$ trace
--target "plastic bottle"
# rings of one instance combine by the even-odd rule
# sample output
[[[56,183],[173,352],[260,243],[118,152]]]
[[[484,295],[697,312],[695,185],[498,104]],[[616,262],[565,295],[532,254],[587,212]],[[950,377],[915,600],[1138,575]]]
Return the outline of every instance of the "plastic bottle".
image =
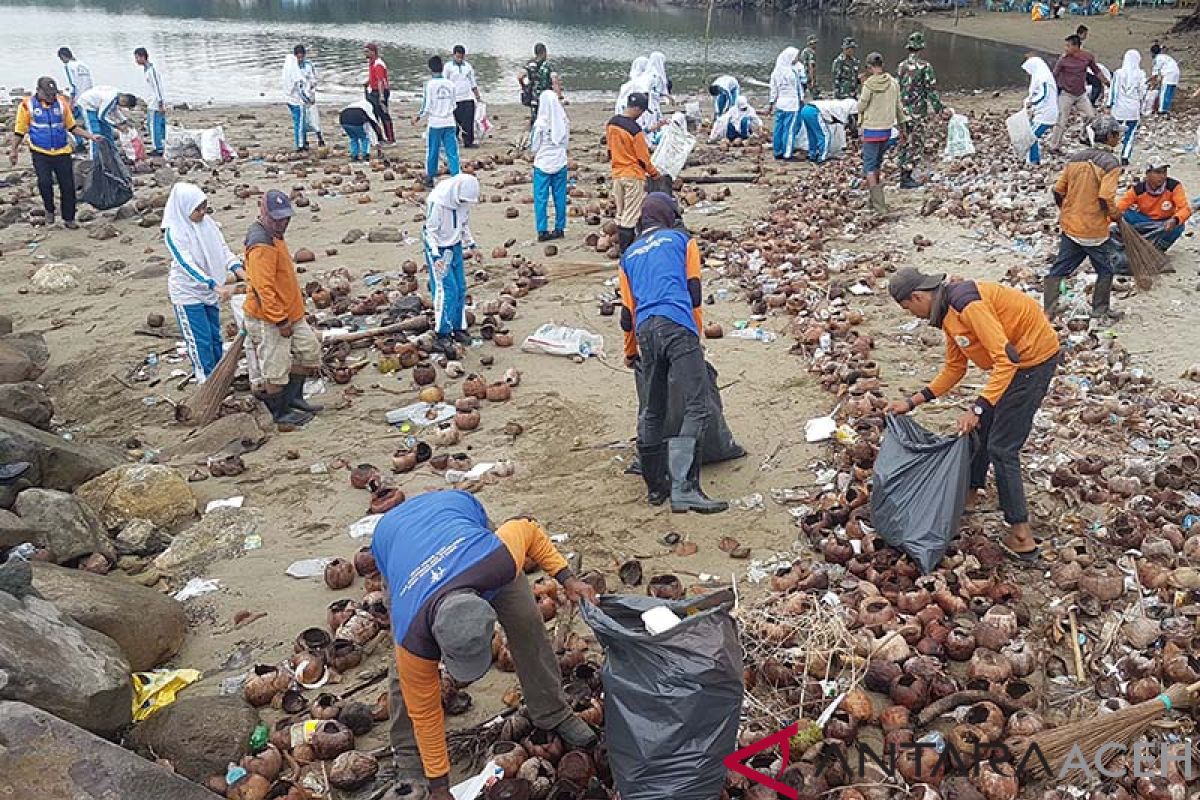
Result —
[[[270,732],[268,726],[264,723],[259,723],[250,736],[249,741],[249,749],[251,753],[255,754],[260,752],[265,749],[269,741]]]

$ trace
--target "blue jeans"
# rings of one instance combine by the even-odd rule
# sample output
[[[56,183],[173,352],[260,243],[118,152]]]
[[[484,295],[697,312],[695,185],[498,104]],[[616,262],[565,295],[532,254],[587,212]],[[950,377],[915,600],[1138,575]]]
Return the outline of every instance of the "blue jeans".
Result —
[[[1175,94],[1177,88],[1175,84],[1166,84],[1162,86],[1159,97],[1158,112],[1165,114],[1170,110]]]
[[[533,173],[533,192],[537,233],[544,233],[550,230],[548,218],[548,200],[552,195],[555,209],[555,230],[561,231],[565,229],[567,218],[567,191],[568,171],[566,167],[555,173],[548,174],[535,167]]]
[[[773,152],[776,159],[790,158],[793,153],[798,112],[775,110],[775,116],[773,134]]]
[[[307,145],[307,133],[305,109],[302,105],[287,104],[291,115],[293,130],[294,147],[298,150]]]
[[[1059,249],[1055,260],[1048,274],[1051,278],[1064,278],[1072,276],[1085,259],[1090,259],[1097,276],[1113,275],[1119,250],[1111,238],[1097,246],[1083,246],[1064,234],[1060,234]]]
[[[1184,233],[1185,225],[1179,224],[1169,231],[1164,230],[1166,220],[1156,220],[1134,209],[1130,209],[1123,214],[1124,219],[1149,241],[1165,253]]]
[[[173,306],[177,321],[186,345],[188,354],[192,363],[197,383],[203,383],[212,373],[221,359],[223,351],[219,306],[199,303]]]
[[[884,158],[887,151],[893,144],[894,140],[873,142],[863,141],[862,146],[863,168],[864,175],[881,172]]]
[[[148,109],[146,122],[151,144],[151,148],[155,154],[162,154],[165,145],[166,125],[166,114],[155,109]]]
[[[748,118],[743,118],[738,126],[731,122],[727,123],[726,131],[725,135],[728,140],[745,139],[749,139],[751,132],[751,120]]]
[[[1041,161],[1040,140],[1044,135],[1052,130],[1054,126],[1047,124],[1039,124],[1034,128],[1033,132],[1036,138],[1034,143],[1031,146],[1028,155],[1028,163],[1035,165],[1040,165]]]
[[[112,143],[115,149],[117,145],[112,127],[108,122],[100,118],[98,112],[88,110],[86,113],[89,131],[96,135],[105,137]],[[92,144],[92,159],[98,158],[96,145]]]
[[[427,178],[431,181],[435,180],[438,173],[439,159],[439,152],[443,147],[445,151],[449,174],[453,176],[458,174],[460,170],[458,146],[455,126],[428,129],[427,156]]]
[[[466,285],[463,257],[463,247],[461,243],[433,251],[426,245],[426,257],[429,274],[429,281],[435,316],[435,332],[439,335],[448,335],[455,331],[466,329],[465,309]],[[434,263],[440,259],[444,259],[448,265],[444,275],[439,277],[434,268]],[[447,129],[453,133],[454,129]]]
[[[803,124],[806,132],[808,147],[808,159],[815,163],[820,163],[826,160],[828,154],[827,141],[820,119],[820,111],[815,105],[805,104],[800,111],[800,120]]]
[[[1135,120],[1125,121],[1119,120],[1120,124],[1123,125],[1125,130],[1119,155],[1122,160],[1126,163],[1130,162],[1136,132],[1139,125],[1139,120]]]
[[[365,158],[369,158],[370,150],[370,139],[365,125],[349,125],[343,124],[342,127],[349,138],[349,155],[352,160],[360,157]]]

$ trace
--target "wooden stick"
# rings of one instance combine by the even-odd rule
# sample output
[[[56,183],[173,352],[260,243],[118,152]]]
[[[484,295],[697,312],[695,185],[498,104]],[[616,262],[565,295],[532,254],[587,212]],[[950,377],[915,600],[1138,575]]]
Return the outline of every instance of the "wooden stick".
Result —
[[[680,182],[702,185],[732,183],[752,183],[758,181],[761,176],[757,174],[751,175],[732,175],[680,176]]]
[[[326,334],[322,336],[322,344],[347,343],[389,334],[401,332],[423,332],[429,329],[430,325],[428,319],[422,315],[401,322],[374,328],[342,334]]]
[[[1073,607],[1069,611],[1069,620],[1071,635],[1071,642],[1077,681],[1081,683],[1086,682],[1086,677],[1079,640],[1079,634],[1076,613]]]

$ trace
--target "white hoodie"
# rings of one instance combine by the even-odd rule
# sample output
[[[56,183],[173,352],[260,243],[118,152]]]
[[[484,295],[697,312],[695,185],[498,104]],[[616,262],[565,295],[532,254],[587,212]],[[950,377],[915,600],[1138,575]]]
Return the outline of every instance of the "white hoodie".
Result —
[[[475,241],[469,226],[470,208],[479,201],[481,193],[479,181],[475,176],[467,173],[461,173],[440,182],[428,196],[423,236],[427,249],[435,255],[442,249],[461,244],[474,245]]]
[[[795,112],[799,110],[803,93],[800,74],[795,65],[799,52],[796,47],[787,47],[780,53],[770,79],[769,100],[776,110],[786,112]]]
[[[1152,69],[1152,74],[1156,76],[1161,76],[1161,81],[1163,85],[1178,85],[1181,77],[1181,70],[1176,60],[1165,53],[1159,53],[1154,59]]]
[[[1147,78],[1140,66],[1141,55],[1138,51],[1130,49],[1125,53],[1122,67],[1113,73],[1109,103],[1112,109],[1112,116],[1119,121],[1126,122],[1139,120],[1143,100],[1147,92]]]
[[[570,124],[566,113],[554,90],[543,90],[539,99],[538,114],[531,133],[530,148],[534,155],[534,167],[546,174],[556,174],[567,167]]]
[[[1031,76],[1026,102],[1032,113],[1033,126],[1057,124],[1059,116],[1057,84],[1049,67],[1041,57],[1030,57],[1022,65],[1023,70]]]

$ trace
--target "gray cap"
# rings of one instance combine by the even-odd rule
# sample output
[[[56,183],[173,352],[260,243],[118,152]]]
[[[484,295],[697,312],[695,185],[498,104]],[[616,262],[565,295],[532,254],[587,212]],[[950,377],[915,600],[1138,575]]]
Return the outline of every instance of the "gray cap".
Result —
[[[294,210],[291,202],[287,195],[282,191],[273,189],[266,192],[263,203],[264,207],[271,219],[278,220],[288,219],[294,215]]]
[[[629,95],[627,99],[627,107],[638,108],[644,110],[648,109],[649,99],[647,94],[642,92],[634,92]]]
[[[442,653],[442,662],[452,678],[463,683],[469,683],[479,680],[490,668],[492,661],[491,646],[497,619],[494,609],[488,602],[473,592],[457,592],[444,598],[436,609],[432,632]]]
[[[907,301],[915,291],[931,291],[937,288],[944,282],[946,277],[945,273],[927,275],[912,267],[907,267],[900,270],[889,280],[888,291],[897,303]]]
[[[1089,126],[1094,142],[1101,142],[1105,141],[1114,135],[1119,135],[1122,131],[1122,126],[1115,118],[1108,114],[1104,114],[1096,117]]]
[[[867,66],[882,67],[884,64],[884,60],[882,54],[878,52],[873,52],[868,54],[865,60]]]

